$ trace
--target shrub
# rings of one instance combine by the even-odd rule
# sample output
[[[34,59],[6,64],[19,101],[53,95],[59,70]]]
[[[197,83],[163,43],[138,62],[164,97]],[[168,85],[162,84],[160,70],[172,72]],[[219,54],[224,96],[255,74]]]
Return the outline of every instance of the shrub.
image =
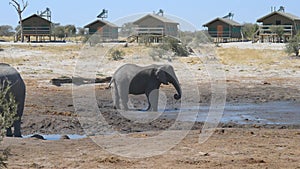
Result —
[[[167,59],[170,59],[171,54],[169,54],[171,53],[161,48],[157,47],[153,47],[149,52],[149,56],[151,56],[154,61],[159,61],[159,59],[161,59],[165,57],[167,57]]]
[[[16,119],[17,109],[17,103],[16,103],[14,95],[10,92],[10,83],[7,81],[3,81],[2,85],[1,83],[0,86],[0,128],[0,141],[2,141],[2,139],[6,132],[6,128],[10,127]],[[0,168],[2,167],[6,167],[6,163],[4,162],[5,160],[6,162],[8,153],[7,150],[4,150],[0,156]],[[9,85],[4,85],[4,84],[8,84]]]
[[[242,28],[242,32],[246,39],[251,40],[255,34],[256,32],[259,28],[260,27],[256,24],[249,23],[245,23]]]
[[[300,33],[299,33],[290,40],[289,41],[286,45],[286,52],[289,54],[295,53],[297,57],[298,55],[299,57],[299,51],[300,47],[299,42],[300,44]]]
[[[126,55],[125,54],[125,52],[119,49],[110,49],[108,53],[109,53],[109,56],[111,60],[116,60],[114,61],[121,60],[124,58],[122,56]]]
[[[178,56],[188,56],[189,54],[189,53],[185,45],[183,45],[177,40],[173,38],[165,38],[163,39],[163,43],[160,47],[165,50],[167,51],[171,50]]]
[[[83,43],[87,43],[91,46],[96,46],[97,44],[101,44],[103,41],[103,39],[99,33],[95,33],[92,35],[85,35],[84,40],[83,38]]]
[[[276,40],[279,42],[283,41],[282,40],[282,37],[284,33],[284,27],[282,26],[274,26],[276,27],[271,27],[271,32],[275,33],[276,34],[278,39]]]

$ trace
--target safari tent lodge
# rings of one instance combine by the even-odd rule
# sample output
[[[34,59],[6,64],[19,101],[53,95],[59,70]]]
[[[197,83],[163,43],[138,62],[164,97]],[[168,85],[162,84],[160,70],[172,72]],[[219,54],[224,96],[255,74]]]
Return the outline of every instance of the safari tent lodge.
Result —
[[[254,37],[255,41],[266,42],[286,42],[292,37],[297,34],[300,29],[300,19],[299,17],[289,13],[286,13],[284,7],[281,6],[279,10],[277,11],[273,11],[265,16],[262,17],[257,20],[258,23],[260,23],[259,28]]]
[[[242,36],[241,28],[242,30],[242,25],[232,19],[233,15],[234,14],[230,13],[226,16],[221,18],[220,17],[216,18],[202,26],[207,27],[208,31],[208,34],[213,38],[214,42],[224,42],[239,41],[241,40],[243,35]]]
[[[88,33],[89,35],[93,35],[93,34],[97,33],[97,35],[100,35],[101,40],[104,41],[113,41],[118,40],[118,26],[117,26],[114,24],[104,20],[98,19],[97,20],[90,23],[83,27],[88,29]]]
[[[134,27],[135,26],[134,30],[135,30],[133,35],[129,37],[129,41],[131,42],[135,41],[140,42],[157,43],[161,42],[163,37],[168,37],[177,39],[178,37],[178,27],[179,23],[165,17],[162,10],[161,9],[158,13],[150,14],[148,14],[144,16],[133,22]]]
[[[24,40],[26,37],[28,42],[29,42],[33,39],[30,38],[33,36],[35,36],[35,41],[45,41],[45,37],[48,37],[49,41],[51,41],[51,30],[52,22],[36,14],[34,14],[22,20],[23,26],[23,32]],[[20,38],[21,40],[21,30],[18,30],[16,34],[16,39],[14,40],[18,41]]]

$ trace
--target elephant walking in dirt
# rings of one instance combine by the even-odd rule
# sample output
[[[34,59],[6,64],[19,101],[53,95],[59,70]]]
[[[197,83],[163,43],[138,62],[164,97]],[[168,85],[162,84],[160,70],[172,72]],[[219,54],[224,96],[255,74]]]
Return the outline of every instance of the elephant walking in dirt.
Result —
[[[159,88],[162,83],[165,84],[171,83],[175,88],[178,93],[173,96],[176,100],[180,99],[182,94],[180,85],[173,68],[171,65],[152,65],[144,67],[139,66],[134,64],[125,64],[116,70],[112,78],[109,87],[113,82],[114,86],[114,104],[117,109],[123,109],[128,110],[127,102],[128,104],[128,95],[131,94],[137,95],[141,94],[145,94],[147,98],[148,102],[148,106],[147,110],[157,111],[158,107]]]
[[[18,137],[22,137],[21,132],[21,119],[23,112],[25,100],[26,89],[25,84],[22,78],[16,69],[7,64],[1,63],[0,64],[0,80],[1,86],[6,87],[4,86],[10,85],[9,93],[10,92],[11,92],[15,98],[16,103],[18,104],[17,107],[17,117],[12,126],[12,127],[7,128],[7,130],[6,135],[11,137],[13,136]],[[12,128],[13,126],[14,130],[12,132]]]

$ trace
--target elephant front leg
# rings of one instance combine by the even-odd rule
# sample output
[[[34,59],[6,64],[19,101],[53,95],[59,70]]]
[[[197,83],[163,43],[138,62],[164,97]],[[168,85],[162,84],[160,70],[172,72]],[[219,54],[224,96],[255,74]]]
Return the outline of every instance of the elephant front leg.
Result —
[[[155,90],[150,91],[150,93],[146,94],[147,96],[148,102],[148,106],[147,110],[154,111],[158,111],[158,106],[159,90],[157,89],[153,89]]]

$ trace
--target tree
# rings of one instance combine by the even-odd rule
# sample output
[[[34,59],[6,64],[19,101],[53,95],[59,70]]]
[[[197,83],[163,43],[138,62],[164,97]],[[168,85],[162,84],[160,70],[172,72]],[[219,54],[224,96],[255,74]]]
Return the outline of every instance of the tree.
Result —
[[[123,24],[120,31],[120,36],[125,37],[127,37],[133,34],[135,30],[134,27],[133,23],[132,22],[128,22],[128,23]]]
[[[76,27],[73,25],[68,25],[64,26],[66,36],[69,37],[75,34],[76,34]]]
[[[14,30],[16,31],[14,32],[18,32],[20,29],[20,25],[17,25]]]
[[[77,34],[80,35],[85,35],[86,34],[86,30],[85,29],[81,27],[77,27]]]
[[[9,36],[13,35],[14,31],[12,26],[8,25],[1,25],[0,28],[0,36]]]
[[[24,42],[23,29],[22,18],[22,14],[24,10],[25,10],[28,5],[28,1],[27,0],[24,4],[24,0],[22,0],[22,8],[20,4],[20,3],[15,0],[10,0],[12,1],[8,3],[13,6],[16,10],[18,14],[19,18],[19,22],[21,30],[21,42]]]
[[[54,35],[61,39],[61,41],[63,37],[64,39],[66,36],[65,31],[65,27],[63,26],[56,26],[53,31]]]
[[[252,38],[258,29],[258,25],[256,24],[249,23],[245,23],[242,28],[242,32],[246,39],[252,39]]]
[[[283,34],[284,34],[284,27],[282,26],[273,26],[275,27],[271,27],[271,32],[275,33],[279,39],[277,40],[280,42],[281,42]]]
[[[286,43],[286,52],[289,54],[295,53],[297,57],[298,55],[299,57],[299,51],[300,47],[299,43],[300,45],[300,33],[299,33],[291,39],[288,43],[287,45]]]

